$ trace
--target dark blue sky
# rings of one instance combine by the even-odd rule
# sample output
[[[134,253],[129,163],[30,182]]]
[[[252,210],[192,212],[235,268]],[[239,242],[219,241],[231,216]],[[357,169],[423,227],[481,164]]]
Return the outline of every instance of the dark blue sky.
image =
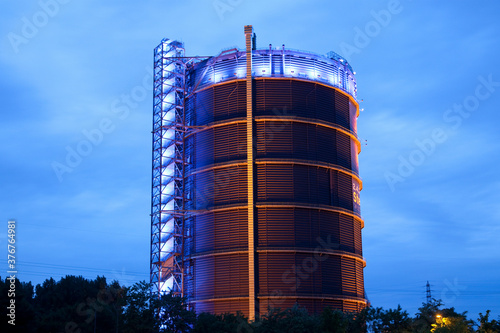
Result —
[[[365,284],[368,297],[375,306],[396,307],[399,303],[413,315],[425,299],[425,282],[430,280],[434,296],[477,319],[477,313],[490,309],[500,316],[500,179],[497,166],[500,162],[500,50],[500,4],[493,1],[292,1],[219,0],[201,1],[109,1],[43,0],[39,2],[2,2],[0,12],[0,89],[1,95],[0,132],[0,220],[5,221],[0,231],[0,247],[6,249],[7,219],[16,218],[19,279],[39,283],[51,276],[58,279],[68,273],[93,278],[99,274],[126,284],[149,279],[149,258],[153,48],[165,37],[184,41],[187,55],[217,55],[223,48],[244,47],[243,25],[253,24],[260,48],[271,44],[323,54],[332,50],[346,57],[357,73],[361,113],[358,123],[359,138],[366,141],[360,156],[360,171],[364,184],[361,199],[364,228]],[[5,277],[7,253],[4,249],[0,274]]]

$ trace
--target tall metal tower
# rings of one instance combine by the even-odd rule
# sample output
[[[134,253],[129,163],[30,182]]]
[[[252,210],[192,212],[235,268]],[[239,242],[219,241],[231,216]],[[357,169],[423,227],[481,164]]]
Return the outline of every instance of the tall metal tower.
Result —
[[[426,288],[426,298],[427,304],[430,304],[432,300],[430,284],[429,285],[429,281],[427,281]]]
[[[185,201],[186,197],[184,186],[185,155],[184,150],[185,122],[184,108],[185,84],[185,74],[186,66],[183,58],[184,50],[182,43],[165,39],[155,50],[154,57],[154,96],[153,119],[153,151],[151,233],[151,281],[156,292],[164,292],[171,291],[177,295],[184,295],[184,276],[185,272],[183,260],[185,232]]]

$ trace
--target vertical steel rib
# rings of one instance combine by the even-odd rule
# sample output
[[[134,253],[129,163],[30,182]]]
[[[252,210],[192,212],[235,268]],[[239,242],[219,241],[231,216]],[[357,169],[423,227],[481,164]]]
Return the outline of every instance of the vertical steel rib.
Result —
[[[254,230],[254,193],[253,168],[254,164],[253,149],[253,121],[252,98],[252,37],[253,29],[251,25],[246,25],[244,29],[246,44],[246,114],[247,158],[247,180],[248,202],[248,255],[249,277],[249,321],[255,321],[255,265]]]

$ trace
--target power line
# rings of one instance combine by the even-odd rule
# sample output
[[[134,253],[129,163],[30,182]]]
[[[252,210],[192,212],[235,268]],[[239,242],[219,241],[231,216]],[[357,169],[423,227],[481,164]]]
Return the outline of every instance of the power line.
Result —
[[[17,263],[18,267],[27,266],[47,268],[56,268],[76,270],[87,272],[98,272],[96,273],[103,272],[116,273],[116,270],[104,269],[100,268],[88,267],[75,266],[65,265],[61,265],[46,263],[31,262],[23,261],[18,261]],[[133,274],[143,274],[143,272],[130,271],[126,273]],[[7,263],[7,260],[0,260],[0,263],[3,264]]]

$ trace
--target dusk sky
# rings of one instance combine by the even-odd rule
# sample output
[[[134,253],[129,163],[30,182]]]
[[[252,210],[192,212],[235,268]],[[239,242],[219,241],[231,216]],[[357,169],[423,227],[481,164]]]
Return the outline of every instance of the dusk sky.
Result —
[[[160,1],[43,0],[39,1],[2,1],[0,8],[0,106],[0,218],[3,226],[0,230],[0,276],[7,276],[7,220],[17,220],[17,265],[19,279],[37,284],[52,276],[79,275],[94,279],[98,274],[126,285],[149,279],[153,49],[164,37],[185,42],[186,55],[213,56],[230,47],[244,48],[243,25],[253,24],[258,47],[281,46],[324,54],[333,50],[347,59],[356,72],[360,110],[357,133],[363,144],[359,160],[363,189],[361,193],[361,211],[364,221],[363,250],[367,265],[364,271],[366,292],[371,304],[389,309],[400,305],[413,316],[425,298],[425,283],[431,282],[432,296],[477,320],[477,313],[491,309],[496,319],[500,313],[500,60],[500,1],[415,0],[367,1],[258,1],[254,0]]]

